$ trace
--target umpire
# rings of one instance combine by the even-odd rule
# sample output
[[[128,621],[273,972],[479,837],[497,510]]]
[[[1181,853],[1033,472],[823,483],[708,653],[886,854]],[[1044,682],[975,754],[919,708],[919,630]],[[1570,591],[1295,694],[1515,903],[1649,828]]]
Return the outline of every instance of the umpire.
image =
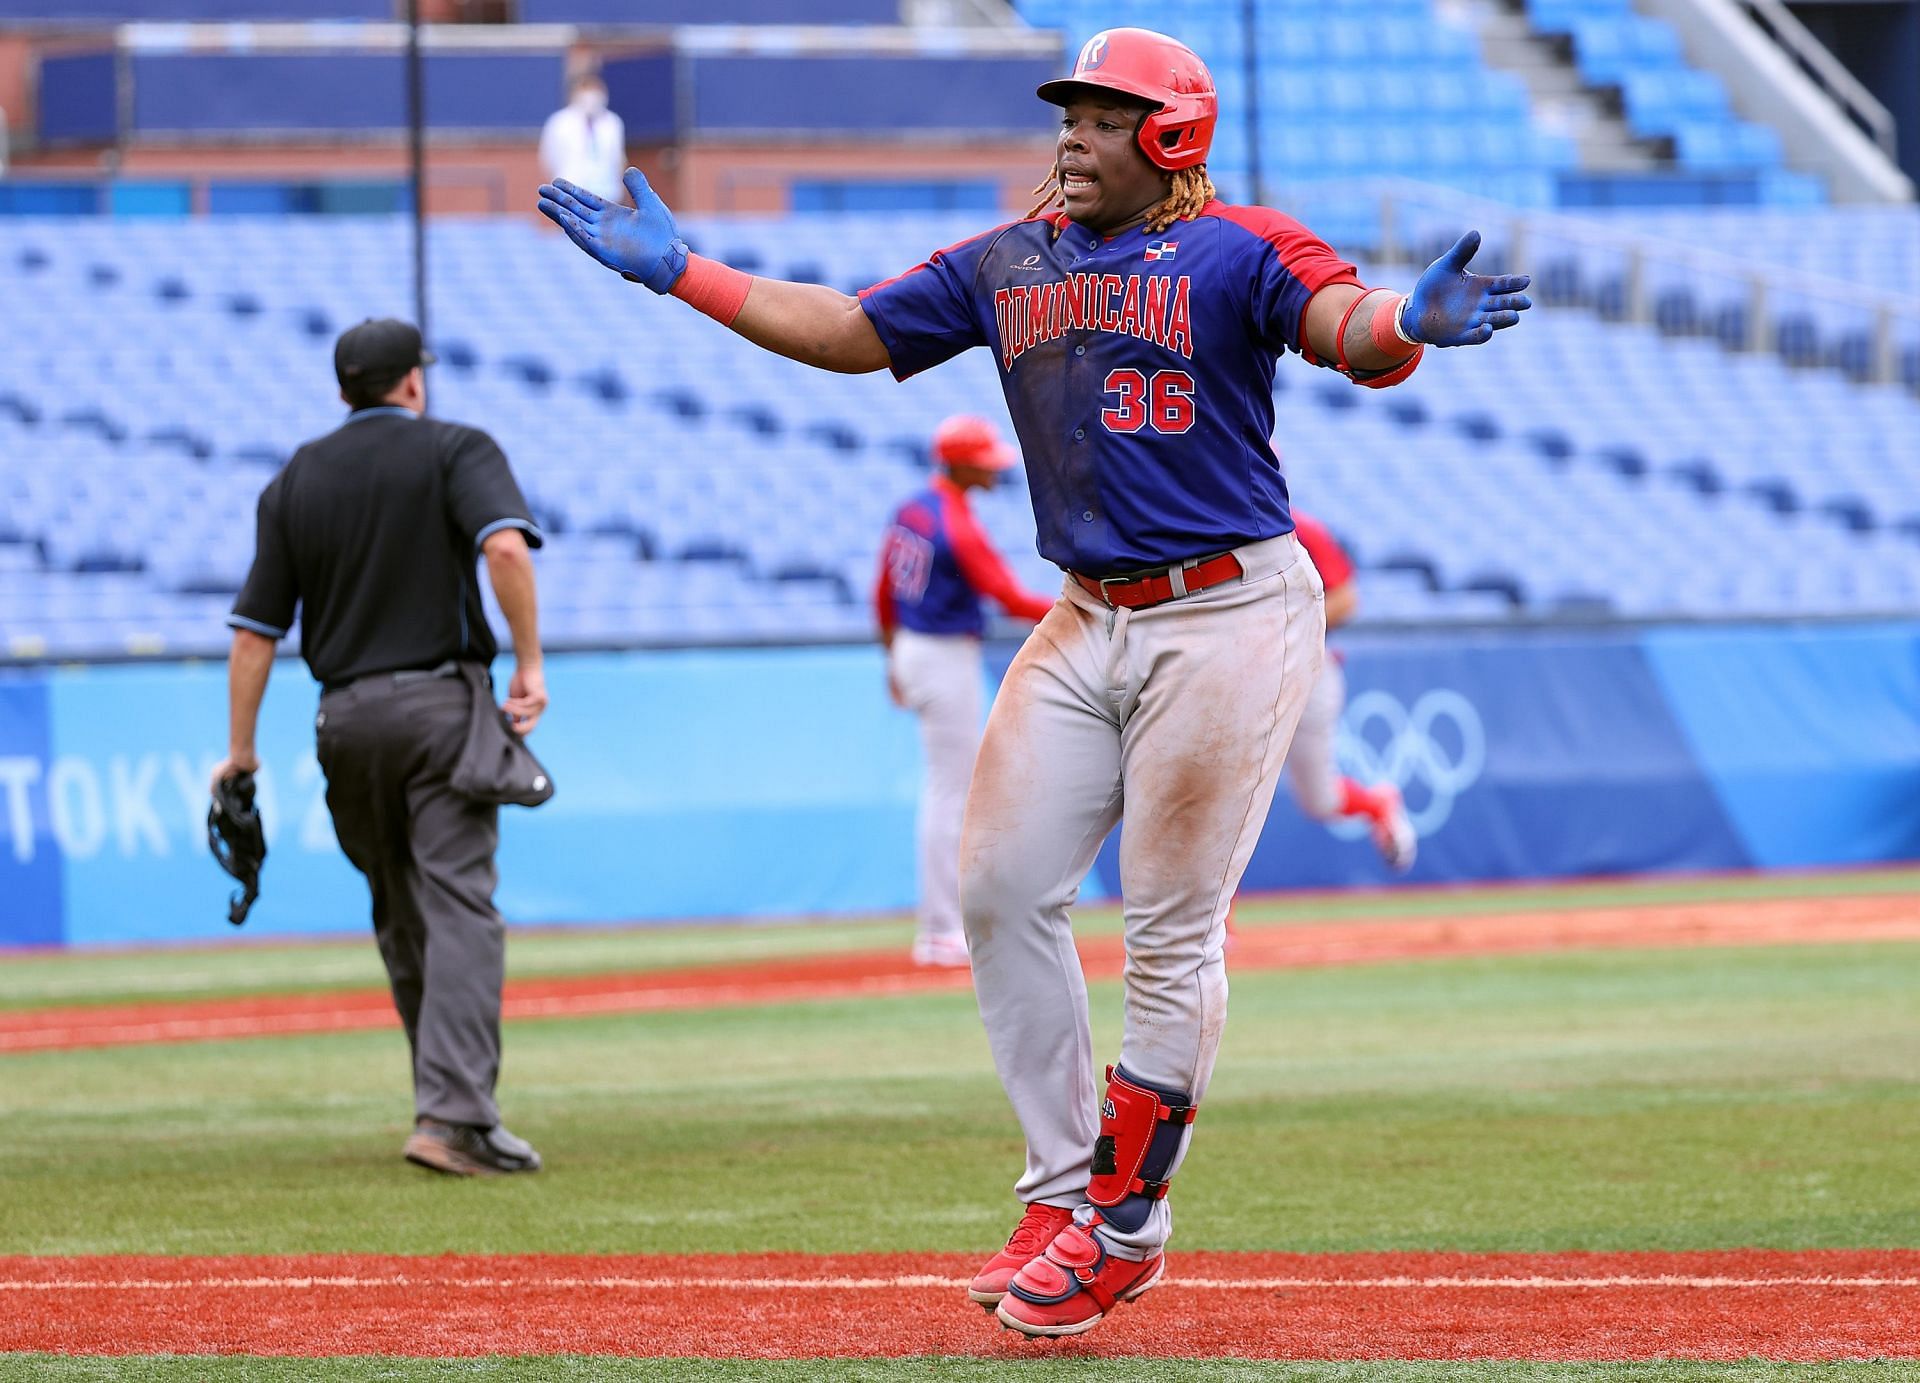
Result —
[[[316,719],[317,750],[337,839],[370,886],[374,930],[413,1056],[416,1123],[403,1151],[410,1162],[455,1175],[536,1171],[540,1155],[502,1125],[493,1094],[499,1067],[505,926],[493,903],[498,806],[457,794],[449,783],[487,685],[482,672],[498,651],[476,584],[476,556],[481,556],[513,637],[516,665],[504,710],[519,733],[531,731],[547,705],[530,549],[543,541],[501,449],[481,430],[426,418],[424,366],[433,363],[415,326],[388,319],[363,322],[338,338],[334,366],[350,415],[336,431],[302,446],[260,495],[254,563],[230,617],[230,755],[214,777],[256,770],[255,727],[277,644],[300,614],[303,658],[324,689]]]

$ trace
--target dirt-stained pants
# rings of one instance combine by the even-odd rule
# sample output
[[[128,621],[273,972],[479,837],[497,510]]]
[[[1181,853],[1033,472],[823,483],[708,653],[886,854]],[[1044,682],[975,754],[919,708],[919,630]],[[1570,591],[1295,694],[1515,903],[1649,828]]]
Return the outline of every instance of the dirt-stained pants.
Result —
[[[1121,1064],[1137,1079],[1204,1097],[1225,1018],[1224,917],[1267,814],[1291,736],[1319,671],[1324,651],[1324,591],[1317,573],[1291,534],[1240,548],[1244,578],[1144,611],[1112,610],[1073,582],[1017,655],[998,694],[976,764],[961,842],[961,894],[978,1000],[998,1072],[1028,1141],[1027,1167],[1015,1190],[1022,1201],[1077,1207],[1084,1199],[1098,1124],[1096,1062],[1090,1039],[1085,981],[1071,935],[1068,912],[1104,838],[1125,811],[1120,864],[1128,958]],[[1123,1251],[1144,1255],[1166,1241],[1172,1220],[1163,1200],[1135,1235],[1113,1235]]]

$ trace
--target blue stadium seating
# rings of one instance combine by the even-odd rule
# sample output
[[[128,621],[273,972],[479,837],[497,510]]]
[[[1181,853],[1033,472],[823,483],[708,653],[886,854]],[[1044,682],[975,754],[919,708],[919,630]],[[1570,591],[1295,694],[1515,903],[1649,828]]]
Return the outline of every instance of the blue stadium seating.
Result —
[[[1472,30],[1441,17],[1429,0],[1364,5],[1351,0],[1260,0],[1254,21],[1260,71],[1252,94],[1245,79],[1247,36],[1238,7],[1148,0],[1019,0],[1020,13],[1030,24],[1064,29],[1072,46],[1100,28],[1131,23],[1174,33],[1210,59],[1225,112],[1209,168],[1228,196],[1250,196],[1249,95],[1257,96],[1262,171],[1278,184],[1388,172],[1524,204],[1548,204],[1578,159],[1572,140],[1533,125],[1527,94],[1517,78],[1484,65]],[[1717,76],[1689,68],[1672,26],[1635,13],[1629,0],[1528,0],[1529,20],[1543,33],[1564,36],[1583,78],[1594,87],[1618,88],[1630,129],[1644,137],[1668,142],[1679,171],[1697,175],[1695,182],[1667,184],[1669,198],[1696,186],[1743,178],[1741,195],[1786,205],[1824,198],[1818,182],[1784,172],[1779,141],[1770,130],[1735,119]]]
[[[1223,113],[1208,170],[1227,196],[1251,197],[1249,110],[1257,101],[1262,168],[1270,183],[1393,173],[1515,201],[1542,204],[1552,200],[1552,174],[1577,162],[1571,140],[1533,127],[1526,89],[1515,76],[1487,68],[1471,31],[1437,17],[1430,0],[1399,0],[1364,4],[1351,0],[1263,0],[1255,18],[1260,70],[1251,93],[1246,78],[1246,34],[1237,5],[1115,0],[1019,0],[1019,13],[1031,25],[1064,29],[1071,50],[1100,28],[1134,24],[1168,32],[1190,44],[1208,60],[1220,92]]]
[[[1860,614],[1914,608],[1920,585],[1920,397],[1767,356],[1730,355],[1708,336],[1678,337],[1571,309],[1544,309],[1487,350],[1438,355],[1405,387],[1377,395],[1291,361],[1280,370],[1278,443],[1300,502],[1335,524],[1359,558],[1369,620]],[[486,426],[506,447],[552,540],[540,556],[548,636],[558,645],[863,638],[876,540],[892,504],[925,480],[925,440],[935,420],[960,409],[1005,419],[993,363],[979,351],[908,382],[823,375],[755,351],[696,315],[618,282],[552,234],[521,221],[447,221],[432,225],[436,412]],[[388,217],[0,223],[0,283],[13,310],[0,352],[0,654],[95,657],[218,650],[224,614],[251,554],[252,502],[280,458],[339,418],[329,370],[333,333],[363,316],[408,310],[407,227]],[[770,272],[854,288],[981,227],[977,216],[863,216],[685,222],[702,251]],[[1841,261],[1839,249],[1886,243],[1855,275],[1909,274],[1920,214],[1867,235],[1863,213],[1803,212],[1791,231],[1766,214],[1675,224],[1675,235],[1718,241],[1737,234]],[[984,522],[1030,584],[1058,580],[1034,553],[1028,500],[1017,483],[982,500]],[[1595,262],[1574,276],[1603,284],[1609,267]]]
[[[1740,257],[1852,282],[1881,292],[1913,294],[1920,289],[1920,216],[1913,207],[1839,206],[1826,209],[1732,209],[1707,212],[1672,208],[1635,209],[1630,219],[1633,230],[1673,241],[1714,246]]]

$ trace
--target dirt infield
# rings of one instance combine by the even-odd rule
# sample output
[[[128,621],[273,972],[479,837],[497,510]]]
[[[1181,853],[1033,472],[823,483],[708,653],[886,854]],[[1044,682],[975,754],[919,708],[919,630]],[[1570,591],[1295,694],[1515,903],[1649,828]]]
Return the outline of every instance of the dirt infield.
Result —
[[[961,1295],[975,1260],[955,1255],[612,1257],[0,1258],[0,1350],[99,1354],[222,1353],[322,1356],[371,1353],[431,1357],[562,1353],[727,1357],[1093,1354],[1278,1359],[1833,1359],[1920,1356],[1920,1251],[1733,1252],[1533,1255],[1379,1254],[1324,1256],[1193,1252],[1170,1257],[1168,1281],[1082,1342],[1030,1343],[1004,1330]]]
[[[1236,970],[1323,967],[1433,957],[1509,954],[1569,949],[1792,944],[1920,939],[1920,895],[1895,894],[1497,913],[1465,917],[1377,920],[1248,929],[1235,940],[1228,961]],[[516,1020],[874,996],[967,987],[965,972],[916,968],[903,952],[853,952],[630,974],[602,974],[514,981],[505,986],[504,1017]],[[246,997],[207,1001],[0,1011],[0,1053],[359,1030],[396,1025],[386,991],[366,989]],[[1094,937],[1079,942],[1091,978],[1117,977],[1125,958],[1119,937]]]

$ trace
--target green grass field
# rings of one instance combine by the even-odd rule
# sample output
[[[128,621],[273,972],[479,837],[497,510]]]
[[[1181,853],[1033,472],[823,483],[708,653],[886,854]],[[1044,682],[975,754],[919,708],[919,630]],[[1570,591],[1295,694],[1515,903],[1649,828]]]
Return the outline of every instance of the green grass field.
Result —
[[[22,953],[0,957],[0,1010],[76,1004],[160,1001],[385,985],[385,977],[369,938],[287,943],[238,932],[232,944],[84,954]],[[1632,904],[1679,904],[1730,900],[1910,893],[1920,890],[1920,870],[1887,869],[1848,873],[1581,883],[1569,885],[1376,891],[1243,898],[1237,916],[1251,926],[1276,926],[1367,918],[1439,917]],[[896,917],[870,920],[807,920],[796,923],[590,930],[528,929],[516,932],[511,945],[510,974],[523,978],[723,963],[866,948],[906,948],[911,924]],[[1112,908],[1090,908],[1076,914],[1075,928],[1084,935],[1112,935],[1120,931],[1119,914]]]
[[[1021,1143],[991,1068],[970,994],[959,993],[510,1025],[501,1094],[508,1121],[546,1154],[541,1176],[474,1182],[434,1179],[399,1160],[410,1111],[403,1042],[394,1031],[0,1057],[0,1254],[73,1254],[990,1251],[1010,1226]],[[1920,1235],[1920,945],[1868,945],[1573,953],[1236,975],[1220,1068],[1177,1192],[1180,1247],[1288,1251],[1916,1247]],[[0,1356],[0,1379],[874,1379],[999,1377],[994,1365],[949,1360],[764,1364],[583,1359],[408,1361],[122,1360]],[[370,943],[91,957],[36,957],[0,962],[0,1002],[10,1006],[373,984],[381,978]],[[1020,1368],[1020,1377],[1337,1380],[1598,1380],[1619,1383],[1920,1378],[1920,1365],[1192,1364],[1055,1359]],[[512,974],[632,969],[905,942],[901,923],[516,937]],[[1246,906],[1246,926],[1389,909],[1392,898]],[[1701,883],[1577,892],[1571,901],[1724,896],[1750,886]],[[1096,1047],[1117,1047],[1117,985],[1093,985]],[[1414,894],[1402,911],[1489,910],[1490,895]],[[1493,907],[1566,905],[1568,894],[1513,890],[1491,895]],[[1861,890],[1913,888],[1914,875],[1849,878]]]

